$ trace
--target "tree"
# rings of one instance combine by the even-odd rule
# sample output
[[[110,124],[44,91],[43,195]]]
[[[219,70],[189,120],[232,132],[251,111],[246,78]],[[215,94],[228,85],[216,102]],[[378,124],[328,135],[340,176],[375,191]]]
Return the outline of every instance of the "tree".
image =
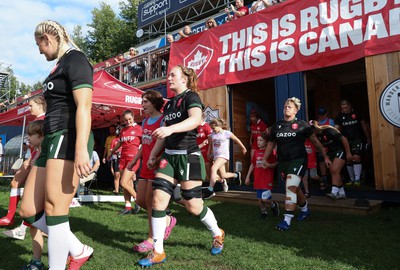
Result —
[[[128,48],[132,46],[136,46],[138,42],[136,35],[137,27],[137,17],[138,11],[137,9],[139,2],[138,0],[128,0],[130,1],[120,3],[120,16],[123,23],[121,26],[121,42]]]
[[[71,37],[76,45],[86,54],[88,54],[88,46],[87,37],[84,37],[82,31],[82,26],[78,25],[77,25],[75,26],[74,27],[73,32]]]
[[[34,92],[35,91],[43,88],[43,83],[38,81],[39,82],[36,82],[32,87]]]
[[[118,29],[120,22],[116,15],[110,6],[102,2],[99,9],[95,8],[92,12],[93,17],[92,19],[92,23],[88,25],[94,30],[88,30],[88,54],[90,58],[97,62],[110,58],[118,54],[117,46],[118,40]]]
[[[100,4],[100,8],[93,9],[92,14],[92,23],[88,25],[93,30],[89,30],[86,39],[88,51],[87,52],[88,56],[95,62],[100,62],[115,56],[119,53],[123,53],[128,51],[129,47],[136,45],[137,41],[135,34],[137,27],[136,19],[137,15],[137,8],[138,0],[129,0],[127,3],[121,2],[120,7],[121,12],[120,17],[117,17],[115,13],[109,5],[103,2]]]

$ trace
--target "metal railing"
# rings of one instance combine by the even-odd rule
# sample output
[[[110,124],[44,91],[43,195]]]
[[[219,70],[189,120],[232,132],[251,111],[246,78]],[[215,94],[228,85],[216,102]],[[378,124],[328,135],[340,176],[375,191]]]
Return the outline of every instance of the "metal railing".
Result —
[[[124,61],[115,65],[103,68],[108,72],[119,80],[125,83],[130,85],[134,85],[158,80],[164,78],[166,78],[169,59],[169,55],[170,47],[168,46],[145,53]]]

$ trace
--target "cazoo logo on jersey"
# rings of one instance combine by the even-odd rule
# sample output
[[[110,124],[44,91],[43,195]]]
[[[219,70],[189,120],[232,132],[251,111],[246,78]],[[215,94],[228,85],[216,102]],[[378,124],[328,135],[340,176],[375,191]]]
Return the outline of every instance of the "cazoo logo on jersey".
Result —
[[[203,45],[198,44],[195,48],[195,49],[191,51],[189,55],[184,58],[184,64],[185,66],[193,69],[196,73],[198,77],[199,77],[211,61],[214,51],[214,50]]]
[[[54,83],[50,81],[51,82],[45,83],[43,85],[43,92],[46,92],[47,90],[51,90],[50,91],[54,89]]]
[[[178,112],[174,113],[170,113],[164,116],[164,119],[167,121],[174,120],[174,119],[182,117],[181,116],[181,112]]]
[[[276,137],[296,137],[296,133],[294,132],[278,132],[276,135]]]

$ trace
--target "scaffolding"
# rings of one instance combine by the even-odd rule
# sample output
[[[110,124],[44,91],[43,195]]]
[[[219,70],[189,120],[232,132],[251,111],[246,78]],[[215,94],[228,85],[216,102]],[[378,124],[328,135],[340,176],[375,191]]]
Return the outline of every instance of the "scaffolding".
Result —
[[[149,36],[146,36],[141,40],[154,38],[154,34],[156,35],[161,33],[174,31],[178,29],[183,27],[184,25],[199,21],[223,11],[224,8],[231,4],[234,4],[235,0],[205,0],[200,2],[174,13],[170,14],[167,13],[165,17],[148,25],[143,28]]]
[[[11,76],[10,70],[11,64],[7,64],[3,62],[0,61],[0,108],[0,112],[7,106],[10,104],[10,88],[11,90],[10,83],[10,74]]]

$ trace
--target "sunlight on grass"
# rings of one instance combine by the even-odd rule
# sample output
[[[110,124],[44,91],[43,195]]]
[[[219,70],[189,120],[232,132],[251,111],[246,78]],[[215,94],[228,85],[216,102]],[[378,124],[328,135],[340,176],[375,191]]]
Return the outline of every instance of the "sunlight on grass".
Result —
[[[275,231],[274,227],[283,217],[271,217],[265,222],[258,220],[259,210],[256,206],[209,201],[205,203],[213,210],[220,226],[227,234],[223,253],[218,256],[211,256],[209,252],[212,242],[211,234],[197,218],[188,214],[185,209],[178,205],[172,203],[171,208],[178,222],[170,237],[165,243],[165,250],[167,254],[167,261],[164,265],[153,267],[157,269],[191,269],[195,270],[218,269],[224,270],[235,269],[263,270],[270,269],[398,269],[398,237],[400,233],[400,208],[385,208],[376,216],[356,216],[323,212],[313,212],[309,219],[303,222],[293,221],[292,228],[286,232]],[[143,210],[137,215],[119,216],[118,212],[123,207],[122,203],[96,203],[70,209],[70,219],[71,227],[81,241],[94,247],[94,258],[81,269],[89,269],[110,270],[138,269],[137,261],[145,255],[132,252],[132,246],[146,238],[147,232],[147,215]],[[0,254],[11,254],[5,259],[0,260],[0,269],[19,269],[31,259],[31,243],[28,234],[24,241],[12,240],[0,234]],[[3,216],[7,211],[9,191],[3,188],[0,192],[0,215]],[[45,247],[43,260],[47,266],[47,251]],[[20,218],[16,218],[16,224],[20,224]],[[377,256],[377,249],[381,255]]]

